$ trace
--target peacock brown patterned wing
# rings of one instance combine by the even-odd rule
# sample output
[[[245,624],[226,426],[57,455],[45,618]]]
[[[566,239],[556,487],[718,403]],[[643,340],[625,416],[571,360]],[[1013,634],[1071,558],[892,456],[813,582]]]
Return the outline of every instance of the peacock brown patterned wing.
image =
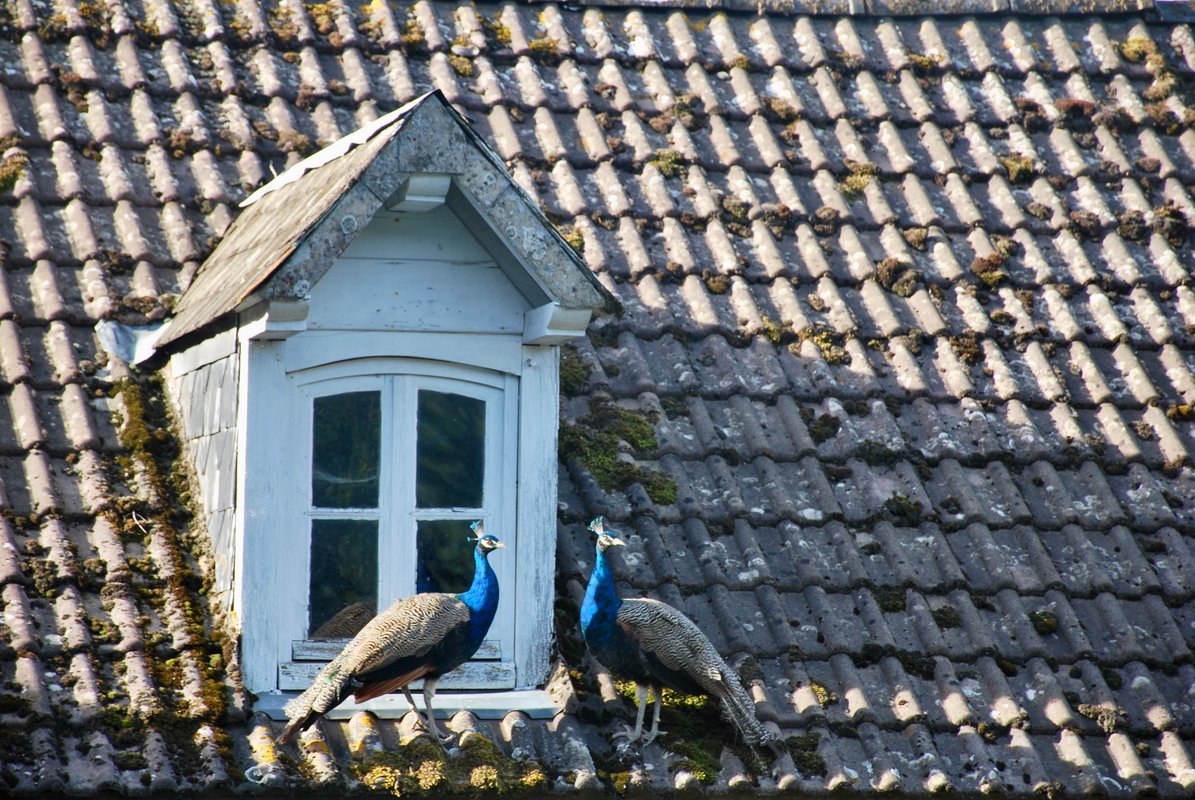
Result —
[[[342,661],[341,670],[351,675],[358,675],[381,668],[400,658],[423,654],[460,626],[468,623],[470,612],[467,606],[453,594],[423,593],[400,599],[368,623],[346,646],[338,658]]]
[[[623,601],[616,618],[617,622],[627,635],[636,641],[642,649],[654,655],[669,668],[691,674],[712,672],[722,660],[707,638],[695,624],[680,612],[666,603],[644,598]]]

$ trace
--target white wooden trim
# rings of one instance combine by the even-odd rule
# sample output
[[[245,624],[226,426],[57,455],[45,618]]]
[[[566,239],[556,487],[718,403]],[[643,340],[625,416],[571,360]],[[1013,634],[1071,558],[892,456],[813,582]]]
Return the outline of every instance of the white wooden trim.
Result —
[[[237,545],[234,568],[234,612],[242,630],[243,673],[247,688],[257,693],[276,687],[276,664],[289,656],[287,643],[306,634],[307,548],[287,548],[284,537],[290,530],[278,529],[290,509],[303,508],[303,481],[295,476],[299,457],[280,457],[279,447],[294,446],[294,432],[300,427],[294,414],[296,394],[282,368],[283,341],[242,341],[238,426]],[[289,550],[295,560],[281,557]]]
[[[411,376],[448,379],[460,383],[473,383],[492,388],[501,388],[505,386],[505,377],[496,371],[417,357],[381,357],[350,359],[297,370],[292,368],[288,360],[286,368],[300,387],[313,386],[322,382],[337,382],[359,377]]]
[[[309,307],[308,302],[277,299],[273,299],[255,307],[242,311],[239,334],[242,339],[257,340],[278,340],[287,339],[306,330]]]
[[[515,662],[518,666],[517,687],[523,688],[541,685],[547,677],[552,631],[556,543],[557,487],[557,441],[559,388],[559,348],[524,346],[525,367],[520,387],[518,470],[518,535],[514,560],[519,564],[519,593],[516,611]]]
[[[427,213],[443,204],[451,184],[451,176],[446,174],[422,173],[413,175],[404,182],[385,205],[388,210],[415,213]]]
[[[283,399],[270,405],[261,398],[247,407],[259,414],[257,452],[274,455],[268,468],[263,466],[253,488],[265,498],[253,519],[247,517],[245,531],[257,552],[254,558],[272,566],[254,568],[257,586],[274,586],[273,603],[259,596],[259,607],[272,609],[253,618],[252,634],[246,636],[247,655],[266,661],[252,669],[254,691],[274,689],[281,676],[293,682],[307,679],[310,669],[294,666],[277,673],[278,665],[300,662],[292,648],[307,635],[311,519],[331,516],[379,520],[379,608],[414,592],[415,573],[409,556],[415,549],[418,519],[483,518],[489,531],[502,534],[511,548],[490,559],[502,587],[499,611],[491,631],[496,653],[515,653],[516,609],[520,592],[515,564],[517,475],[511,466],[518,448],[519,381],[516,377],[459,365],[408,359],[359,359],[286,374],[282,345],[252,341],[248,347],[263,354],[253,367],[279,386],[269,396]],[[383,417],[379,507],[371,509],[317,509],[311,505],[312,403],[315,397],[360,390],[380,391]],[[482,507],[467,509],[415,509],[415,439],[418,392],[423,389],[459,393],[486,402],[486,465]],[[494,670],[466,672],[452,679],[459,689],[470,675],[483,681],[474,688],[509,688],[514,685],[516,663],[493,660]],[[294,457],[278,458],[276,454],[289,449]],[[267,484],[276,487],[271,497]]]
[[[493,690],[512,689],[515,684],[515,668],[513,663],[497,661],[469,661],[443,676],[438,683],[438,688],[462,690]],[[322,662],[279,662],[278,667],[278,688],[283,691],[304,690],[310,686],[323,666]],[[423,681],[415,681],[408,685],[413,689],[422,687]]]
[[[467,710],[484,720],[501,720],[512,711],[520,711],[533,719],[545,720],[554,718],[561,710],[548,692],[537,689],[482,692],[460,692],[448,690],[437,693],[434,704],[437,719],[449,719],[460,710]],[[358,704],[350,698],[324,715],[328,720],[346,720],[363,711],[371,713],[380,719],[393,720],[401,718],[411,710],[401,693],[386,695]],[[264,713],[270,718],[276,720],[286,719],[283,709],[286,703],[298,693],[275,691],[260,695],[254,706],[254,711]],[[417,700],[421,714],[423,710],[421,700]]]
[[[321,661],[326,662],[336,657],[350,640],[346,639],[331,639],[327,640],[297,640],[292,643],[292,660],[297,661]],[[499,642],[488,638],[482,644],[471,660],[476,661],[501,661],[501,647]]]
[[[523,369],[522,346],[519,336],[481,334],[396,332],[392,331],[308,331],[290,342],[286,352],[286,368],[289,373],[360,359],[397,358],[423,359],[475,367],[496,372],[519,375]]]
[[[590,309],[565,309],[558,303],[553,302],[528,310],[524,315],[523,342],[528,345],[547,345],[560,344],[585,335],[591,313]]]
[[[501,584],[500,610],[491,633],[508,660],[488,662],[511,672],[499,680],[502,686],[534,687],[546,680],[552,631],[555,561],[559,355],[557,347],[513,345],[518,337],[462,337],[446,348],[431,343],[454,338],[453,334],[328,333],[308,331],[284,342],[242,341],[241,391],[238,443],[244,468],[238,471],[237,593],[233,604],[243,626],[246,686],[256,693],[277,690],[280,664],[302,663],[292,654],[293,643],[306,637],[310,507],[310,397],[360,386],[440,387],[477,396],[501,397],[487,404],[487,454],[499,459],[486,470],[502,487],[494,496],[487,485],[483,509],[460,512],[485,516],[488,529],[512,546],[490,558]],[[379,592],[379,606],[413,591],[413,570]],[[492,344],[502,353],[500,372],[481,370],[471,364],[487,362],[483,352]],[[387,353],[381,358],[349,357],[349,352],[375,335],[382,343],[365,351]],[[414,469],[413,455],[402,466],[383,463],[383,487],[403,483],[390,469]],[[408,536],[393,537],[392,545],[413,551],[415,514],[411,514]],[[400,520],[388,518],[383,504],[379,531],[394,530]],[[465,363],[429,359],[431,351],[461,359]],[[287,667],[288,680],[304,680],[307,672]],[[397,358],[394,353],[410,351],[421,358]],[[295,530],[304,531],[301,547],[295,541]],[[393,443],[397,433],[384,430],[385,438]],[[336,362],[319,361],[331,357],[344,357]],[[518,359],[508,358],[513,346]]]

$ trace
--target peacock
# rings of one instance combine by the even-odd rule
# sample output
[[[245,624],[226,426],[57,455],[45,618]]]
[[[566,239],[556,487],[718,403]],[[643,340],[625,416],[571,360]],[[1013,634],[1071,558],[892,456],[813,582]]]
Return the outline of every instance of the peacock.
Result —
[[[776,748],[777,737],[762,725],[755,716],[754,705],[736,673],[729,667],[702,631],[688,618],[668,604],[648,598],[620,599],[616,593],[614,579],[605,554],[609,548],[626,544],[614,532],[604,530],[604,517],[598,516],[588,526],[596,536],[596,561],[581,609],[581,628],[590,653],[616,677],[635,681],[638,710],[635,728],[624,733],[629,741],[650,744],[660,733],[661,691],[664,687],[686,694],[706,694],[720,701],[723,713],[734,725],[749,745]],[[654,693],[655,705],[651,730],[643,736],[643,726],[649,689]]]
[[[451,742],[452,734],[442,735],[436,725],[432,704],[438,679],[472,657],[483,641],[496,612],[499,596],[498,579],[487,559],[490,552],[505,546],[496,536],[485,534],[480,521],[471,524],[476,538],[473,581],[469,589],[461,594],[425,593],[399,599],[364,626],[332,661],[321,670],[310,687],[284,707],[288,722],[278,739],[281,744],[343,702],[351,691],[358,703],[401,689],[411,707],[432,736],[442,743]],[[407,684],[422,678],[426,715],[425,720],[416,707]]]

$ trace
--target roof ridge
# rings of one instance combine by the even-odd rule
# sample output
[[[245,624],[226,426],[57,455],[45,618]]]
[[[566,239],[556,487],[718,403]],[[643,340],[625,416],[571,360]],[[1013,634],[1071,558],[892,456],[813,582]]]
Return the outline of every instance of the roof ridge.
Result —
[[[966,15],[1010,14],[1030,16],[1112,14],[1138,13],[1155,9],[1155,0],[1016,0],[938,0],[932,4],[921,0],[574,0],[575,5],[597,7],[719,11],[820,16],[828,15],[944,17]],[[1172,7],[1195,15],[1195,0],[1157,0],[1158,5]],[[554,2],[556,0],[526,0],[531,4]]]

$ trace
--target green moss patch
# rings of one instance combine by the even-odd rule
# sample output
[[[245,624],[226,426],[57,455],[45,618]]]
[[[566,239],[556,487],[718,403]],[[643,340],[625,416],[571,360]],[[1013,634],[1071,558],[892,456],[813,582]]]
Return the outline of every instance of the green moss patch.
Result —
[[[934,609],[931,613],[936,624],[943,629],[958,628],[961,624],[961,617],[959,611],[952,606],[943,606],[937,609]]]
[[[740,753],[733,738],[735,729],[722,716],[718,702],[707,696],[684,695],[665,688],[660,726],[662,731],[660,742],[663,748],[682,757],[670,766],[673,773],[683,770],[691,773],[704,785],[714,784],[721,769],[721,751],[728,746]],[[616,682],[616,689],[632,710],[635,706],[635,684],[631,682]],[[754,769],[756,760],[748,748],[744,748],[744,765],[749,769]]]
[[[997,251],[991,254],[974,258],[970,265],[970,270],[984,283],[993,288],[1008,278],[1004,268],[1007,258]]]
[[[919,251],[925,251],[927,248],[927,242],[929,233],[927,228],[916,226],[902,230],[902,235],[906,243],[911,247]]]
[[[1079,210],[1070,212],[1068,216],[1069,223],[1068,227],[1082,239],[1091,240],[1098,239],[1102,231],[1102,225],[1098,217],[1093,212]]]
[[[922,516],[922,509],[920,504],[912,500],[902,493],[895,493],[884,502],[884,509],[891,517],[894,523],[909,527],[917,525]]]
[[[1092,720],[1107,734],[1117,731],[1123,711],[1117,707],[1100,704],[1079,704],[1076,709],[1080,715]]]
[[[841,424],[837,417],[825,413],[819,415],[807,422],[807,428],[813,440],[817,445],[834,437],[840,429]]]
[[[563,59],[560,40],[545,34],[528,41],[528,51],[531,57],[542,63],[553,65],[560,63]]]
[[[585,390],[592,370],[581,358],[576,349],[570,346],[561,348],[560,371],[561,388],[565,395],[571,397],[577,396]]]
[[[502,49],[508,47],[513,39],[510,29],[502,20],[500,13],[492,17],[481,16],[481,21],[486,37],[488,46],[494,49]]]
[[[1158,54],[1157,45],[1151,39],[1144,37],[1131,37],[1119,43],[1116,47],[1122,58],[1131,63],[1140,63],[1150,56]]]
[[[128,770],[143,769],[149,765],[146,759],[140,752],[118,752],[113,754],[113,761],[116,767],[121,770]]]
[[[811,732],[788,737],[785,742],[795,765],[802,775],[823,777],[826,773],[826,764],[824,759],[818,752],[820,741],[820,734]]]
[[[903,452],[891,448],[881,442],[873,440],[864,440],[857,449],[857,455],[868,464],[874,466],[892,465],[901,459]]]
[[[908,58],[914,74],[921,78],[932,78],[939,77],[943,71],[942,57],[936,53],[921,54],[910,51]]]
[[[675,177],[681,173],[686,162],[684,158],[678,151],[670,149],[663,149],[658,151],[647,163],[653,166],[666,178],[670,178]]]
[[[784,124],[790,124],[800,119],[800,114],[797,108],[790,103],[782,99],[773,97],[765,97],[763,112],[770,120]]]
[[[1044,221],[1049,220],[1052,216],[1052,212],[1049,206],[1037,201],[1032,201],[1026,205],[1026,211],[1035,218]]]
[[[691,412],[687,403],[680,397],[667,396],[660,399],[661,405],[668,417],[672,418],[685,417],[689,417]]]
[[[951,338],[950,336],[948,340],[956,354],[965,364],[973,365],[979,363],[983,356],[981,337],[975,331],[967,331]]]
[[[459,742],[460,755],[451,758],[425,735],[399,745],[395,750],[377,753],[364,762],[351,767],[354,776],[370,789],[396,796],[413,795],[477,795],[531,791],[543,789],[547,783],[547,775],[536,762],[513,760],[484,735],[466,732]]]
[[[1168,204],[1154,208],[1154,217],[1153,228],[1172,245],[1178,247],[1185,245],[1191,233],[1191,224],[1180,208],[1172,204]]]
[[[816,681],[810,681],[810,688],[814,695],[819,705],[823,708],[825,708],[832,704],[839,702],[840,698],[836,693],[824,685]]]
[[[848,173],[839,181],[839,189],[849,200],[861,196],[867,187],[878,173],[878,167],[874,164],[867,162],[860,162],[848,158],[843,161]]]
[[[1168,419],[1177,422],[1189,421],[1195,418],[1195,405],[1184,403],[1177,403],[1170,406],[1166,409],[1166,415]]]
[[[574,423],[562,422],[559,440],[559,451],[561,458],[575,457],[593,476],[606,491],[624,490],[634,483],[639,483],[655,503],[665,505],[675,504],[677,487],[675,481],[663,473],[619,458],[619,442],[626,442],[637,456],[649,455],[658,445],[651,422],[644,415],[619,407],[610,401],[595,398],[591,403],[591,412]]]
[[[17,143],[10,137],[0,140],[0,194],[10,192],[24,173],[28,163],[28,159],[26,155],[20,152],[4,157],[4,152]]]
[[[708,290],[713,294],[720,295],[726,293],[730,287],[730,280],[728,276],[722,274],[706,272],[703,276],[703,280]]]
[[[1062,115],[1069,120],[1074,121],[1084,119],[1089,119],[1095,114],[1097,107],[1094,102],[1079,98],[1059,98],[1055,102],[1055,106]]]
[[[1058,630],[1059,623],[1058,618],[1056,613],[1050,610],[1039,610],[1028,613],[1029,619],[1037,633],[1041,635],[1046,635],[1054,633]]]
[[[190,528],[194,517],[189,472],[181,451],[162,383],[158,376],[139,380],[128,379],[117,384],[111,392],[121,398],[125,417],[118,433],[122,447],[129,454],[120,467],[130,482],[134,471],[151,486],[147,497],[116,500],[105,513],[115,528],[128,538],[154,543],[153,560],[142,564],[134,556],[129,563],[141,566],[142,572],[134,572],[134,592],[162,620],[171,619],[172,635],[144,651],[158,688],[154,707],[133,711],[115,697],[94,722],[120,747],[130,747],[140,742],[147,727],[161,732],[176,753],[175,762],[185,775],[202,769],[203,759],[195,742],[195,727],[208,722],[218,729],[225,721],[229,687],[226,683],[225,655],[232,647],[219,630],[207,630],[210,614],[202,597],[207,585],[199,567],[208,543]],[[188,663],[198,667],[198,698],[182,691]],[[146,630],[146,641],[151,643],[162,630]],[[171,641],[180,643],[178,651],[171,651]],[[142,625],[153,624],[147,615]],[[159,658],[164,648],[169,656]]]
[[[826,362],[832,365],[843,365],[851,363],[851,354],[844,348],[845,337],[826,325],[820,323],[800,329],[795,335],[800,342],[810,341],[818,348]],[[795,355],[799,354],[798,346],[795,342],[789,345],[789,350]]]
[[[896,258],[887,258],[880,261],[876,267],[876,281],[886,289],[903,298],[908,298],[915,292],[922,280],[922,275],[920,271],[913,268],[906,262]]]
[[[1037,176],[1038,172],[1034,159],[1030,156],[1016,154],[1001,157],[1000,161],[1010,182],[1014,184],[1025,184],[1030,182]]]
[[[577,253],[583,255],[584,251],[584,232],[574,226],[564,226],[557,229],[562,237],[573,249]]]
[[[826,237],[835,235],[841,226],[842,220],[840,212],[835,208],[828,206],[821,206],[814,212],[812,229],[816,235]]]
[[[881,610],[887,613],[899,613],[907,610],[905,590],[888,588],[880,588],[871,590],[873,598]]]

